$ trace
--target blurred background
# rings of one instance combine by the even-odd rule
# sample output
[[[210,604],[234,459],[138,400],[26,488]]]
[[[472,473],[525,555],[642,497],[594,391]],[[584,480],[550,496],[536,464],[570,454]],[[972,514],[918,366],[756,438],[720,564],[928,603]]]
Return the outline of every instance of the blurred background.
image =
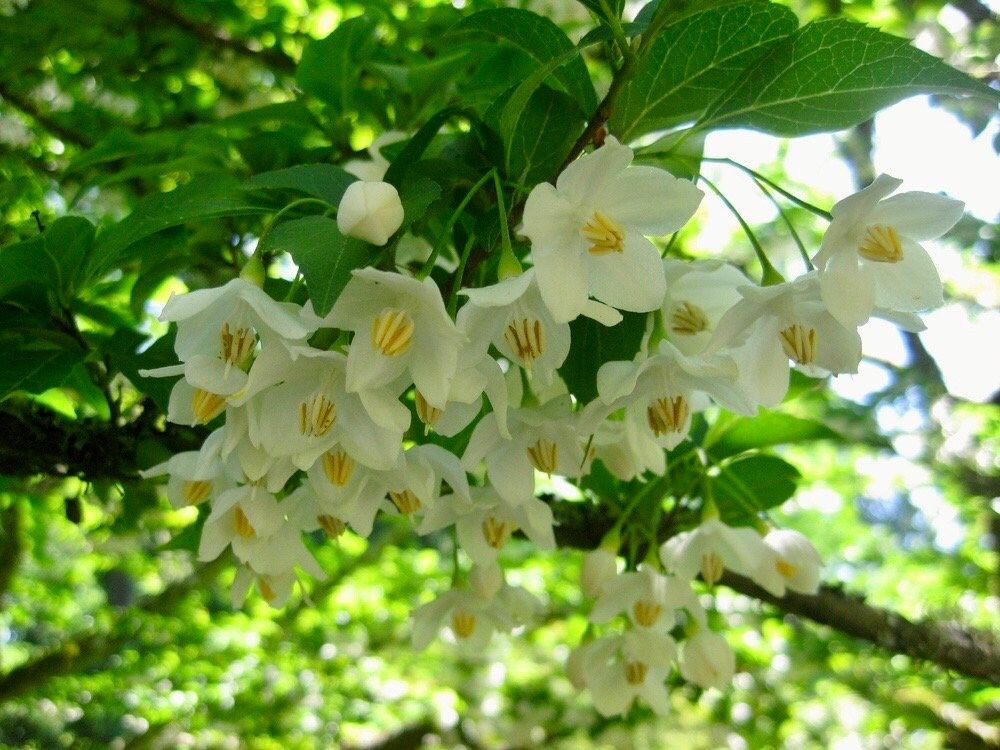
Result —
[[[461,660],[446,642],[416,654],[409,646],[409,612],[449,586],[448,541],[430,547],[388,522],[367,541],[346,534],[318,552],[331,577],[274,611],[256,597],[235,612],[228,601],[232,567],[194,564],[188,527],[194,510],[172,511],[156,487],[51,478],[0,478],[0,746],[18,748],[406,748],[428,743],[445,747],[784,748],[968,748],[1000,746],[1000,688],[901,657],[720,588],[714,598],[739,659],[732,690],[704,692],[675,678],[670,716],[634,711],[627,720],[603,720],[564,677],[563,660],[584,631],[586,605],[578,587],[579,552],[539,553],[513,544],[509,577],[546,601],[544,620],[515,638],[498,638],[475,660]],[[864,328],[866,358],[859,373],[795,395],[784,410],[828,423],[855,440],[852,446],[818,443],[784,452],[806,477],[801,489],[773,518],[810,536],[826,562],[825,580],[909,616],[995,629],[1000,618],[1000,349],[999,125],[989,110],[968,103],[922,97],[905,100],[854,130],[787,141],[742,130],[710,134],[704,153],[746,164],[817,205],[828,206],[884,172],[904,180],[903,190],[939,191],[966,202],[967,215],[944,241],[928,244],[946,282],[947,304],[927,317],[927,331],[910,335],[877,320]],[[12,242],[40,221],[75,212],[96,220],[125,216],[141,195],[169,188],[187,175],[214,170],[251,171],[358,155],[382,129],[423,116],[422,89],[436,80],[396,80],[406,71],[358,69],[387,117],[316,123],[295,110],[294,67],[304,45],[362,11],[381,13],[389,30],[384,42],[447,66],[437,40],[462,15],[494,3],[289,0],[0,0],[0,246]],[[840,14],[902,36],[981,80],[997,81],[998,4],[976,0],[791,0],[801,20]],[[174,290],[220,283],[226,271],[216,259],[219,236],[239,239],[238,227],[210,225],[204,229],[204,261],[160,268],[120,306],[155,336],[165,330],[149,313]],[[802,272],[798,251],[772,201],[740,170],[722,162],[704,165],[707,173],[757,230],[782,271]],[[679,239],[688,254],[750,264],[753,255],[732,213],[711,194]],[[572,0],[520,3],[552,17],[577,39],[589,26],[587,11]],[[39,397],[45,408],[75,416],[88,407],[85,379]],[[808,247],[817,247],[823,227],[809,213],[784,208]],[[598,80],[607,70],[597,58],[588,61]]]

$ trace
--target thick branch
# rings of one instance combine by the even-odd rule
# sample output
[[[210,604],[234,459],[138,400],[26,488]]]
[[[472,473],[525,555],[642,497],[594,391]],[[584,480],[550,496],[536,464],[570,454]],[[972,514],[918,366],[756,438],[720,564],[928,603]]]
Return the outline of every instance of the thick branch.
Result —
[[[726,572],[722,582],[736,591],[770,604],[787,613],[804,617],[847,634],[870,642],[890,652],[932,662],[969,676],[1000,684],[1000,644],[994,634],[955,624],[929,620],[911,621],[896,612],[867,604],[862,597],[849,594],[836,587],[824,586],[815,596],[790,592],[781,598],[775,597],[746,578]],[[589,549],[597,546],[614,521],[602,513],[597,506],[580,503],[556,503],[554,509],[559,525],[555,531],[559,545]]]

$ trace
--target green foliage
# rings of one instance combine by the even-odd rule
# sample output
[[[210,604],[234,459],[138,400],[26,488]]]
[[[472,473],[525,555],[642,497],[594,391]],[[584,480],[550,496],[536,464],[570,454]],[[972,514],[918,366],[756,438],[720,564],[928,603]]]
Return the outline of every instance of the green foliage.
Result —
[[[596,377],[600,366],[606,362],[632,359],[639,350],[649,316],[645,314],[624,312],[622,321],[615,326],[607,327],[589,318],[581,316],[570,323],[571,343],[569,354],[559,372],[571,394],[582,403],[587,403],[597,397]]]

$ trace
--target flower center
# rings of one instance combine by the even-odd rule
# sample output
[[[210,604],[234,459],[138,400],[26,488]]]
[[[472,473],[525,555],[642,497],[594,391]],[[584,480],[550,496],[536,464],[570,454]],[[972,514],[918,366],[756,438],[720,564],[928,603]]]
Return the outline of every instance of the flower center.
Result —
[[[333,516],[326,514],[322,514],[317,517],[317,521],[329,539],[334,539],[341,535],[346,529],[345,523],[341,520]]]
[[[419,390],[415,390],[415,405],[418,418],[427,426],[431,427],[438,421],[442,414],[442,410],[432,406],[426,400]]]
[[[194,390],[192,398],[192,409],[196,424],[204,424],[209,422],[221,413],[225,406],[226,401],[224,397],[198,388]]]
[[[252,328],[245,327],[231,328],[227,321],[223,326],[220,334],[221,344],[221,358],[228,364],[243,367],[251,356],[256,346],[257,338]]]
[[[859,254],[865,259],[877,262],[886,262],[893,263],[901,261],[903,256],[903,251],[899,235],[893,227],[881,225],[868,226],[866,233],[858,250]]]
[[[693,335],[707,330],[709,323],[707,316],[701,307],[686,301],[675,305],[671,313],[670,328],[677,335]]]
[[[511,348],[522,361],[529,363],[541,355],[544,350],[544,331],[540,320],[524,318],[519,320],[513,320],[508,323],[504,332],[504,338]]]
[[[701,574],[704,581],[711,586],[721,579],[724,569],[724,565],[720,556],[714,552],[710,552],[703,555],[701,559]]]
[[[252,538],[256,536],[255,530],[243,510],[237,505],[234,514],[234,527],[237,534],[244,539]]]
[[[804,366],[810,364],[815,360],[817,331],[813,328],[796,323],[779,332],[784,351],[789,358]]]
[[[684,395],[675,397],[665,397],[657,399],[647,407],[647,422],[654,435],[658,437],[666,433],[681,432],[690,414],[690,407]]]
[[[412,343],[415,326],[413,319],[405,310],[386,308],[372,321],[371,335],[373,346],[386,356],[396,356],[405,352]]]
[[[181,492],[183,498],[189,506],[195,506],[205,501],[211,492],[212,486],[212,482],[205,480],[192,480],[183,482]]]
[[[640,600],[635,603],[633,607],[633,612],[636,622],[643,627],[650,627],[654,625],[662,612],[662,606],[655,602],[644,600]]]
[[[625,664],[626,681],[631,685],[637,685],[641,684],[645,681],[648,671],[648,667],[645,663],[636,661],[630,661]]]
[[[452,629],[456,636],[462,639],[465,639],[471,636],[475,629],[476,623],[476,618],[474,614],[464,611],[457,611],[453,613],[451,620]]]
[[[345,486],[350,480],[356,466],[356,462],[342,450],[332,450],[323,454],[322,460],[324,473],[330,483],[339,487]]]
[[[581,232],[585,239],[590,242],[589,253],[596,255],[602,255],[610,253],[622,253],[624,249],[624,229],[612,219],[599,211],[595,211],[590,220],[582,227]]]
[[[527,447],[527,453],[534,467],[539,471],[548,474],[554,472],[558,464],[558,446],[552,441],[540,438],[532,445]]]
[[[483,520],[482,527],[483,534],[489,546],[494,549],[500,549],[514,529],[515,525],[508,521],[498,519],[492,515]]]
[[[411,490],[407,489],[400,492],[389,492],[390,499],[401,514],[408,515],[417,512],[422,506],[422,502]]]
[[[785,578],[789,579],[795,576],[799,567],[783,559],[778,558],[775,563],[775,567],[779,574]]]
[[[299,403],[299,433],[307,437],[322,437],[328,433],[336,421],[336,405],[324,395],[320,393],[313,396],[308,402],[304,401]]]

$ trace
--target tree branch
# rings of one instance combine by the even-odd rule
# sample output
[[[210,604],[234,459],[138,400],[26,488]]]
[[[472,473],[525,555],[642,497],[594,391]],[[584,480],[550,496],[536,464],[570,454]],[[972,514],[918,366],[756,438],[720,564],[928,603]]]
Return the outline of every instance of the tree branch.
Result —
[[[5,82],[0,81],[0,96],[6,104],[32,119],[38,126],[54,135],[64,142],[86,148],[92,146],[96,141],[87,134],[72,129],[62,124],[43,111],[38,105],[27,96],[11,89]]]

